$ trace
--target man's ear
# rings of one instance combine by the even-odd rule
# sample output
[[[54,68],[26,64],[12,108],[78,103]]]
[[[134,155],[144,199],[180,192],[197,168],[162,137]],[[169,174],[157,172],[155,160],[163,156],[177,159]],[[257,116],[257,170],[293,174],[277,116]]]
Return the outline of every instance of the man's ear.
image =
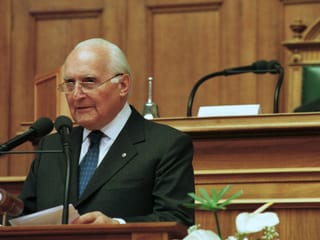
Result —
[[[130,76],[128,74],[124,74],[122,77],[122,78],[118,85],[121,98],[122,97],[127,96],[129,92],[130,86]]]

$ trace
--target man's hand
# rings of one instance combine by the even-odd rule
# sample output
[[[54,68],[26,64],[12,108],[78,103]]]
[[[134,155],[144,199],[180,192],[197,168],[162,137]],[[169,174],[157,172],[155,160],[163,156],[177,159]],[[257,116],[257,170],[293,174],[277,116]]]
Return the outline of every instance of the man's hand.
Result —
[[[102,212],[98,211],[93,211],[95,212],[90,212],[82,215],[73,221],[71,224],[120,224],[118,221],[111,218],[103,214]]]

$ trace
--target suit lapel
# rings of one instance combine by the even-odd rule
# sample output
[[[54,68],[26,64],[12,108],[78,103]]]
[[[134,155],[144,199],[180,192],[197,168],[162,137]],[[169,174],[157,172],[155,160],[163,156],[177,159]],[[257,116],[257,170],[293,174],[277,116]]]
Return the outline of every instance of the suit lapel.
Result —
[[[79,203],[86,199],[86,198],[92,194],[103,185],[107,184],[121,169],[137,155],[136,151],[135,146],[138,142],[144,141],[144,127],[143,123],[144,119],[138,114],[134,108],[132,113],[126,124],[115,141],[99,166],[96,171],[79,201]],[[143,119],[143,121],[140,120]]]
[[[82,141],[83,128],[81,127],[74,127],[72,131],[70,137],[70,141],[72,145],[72,153],[71,170],[70,189],[70,193],[69,198],[71,203],[76,203],[78,200],[78,168],[80,153]]]

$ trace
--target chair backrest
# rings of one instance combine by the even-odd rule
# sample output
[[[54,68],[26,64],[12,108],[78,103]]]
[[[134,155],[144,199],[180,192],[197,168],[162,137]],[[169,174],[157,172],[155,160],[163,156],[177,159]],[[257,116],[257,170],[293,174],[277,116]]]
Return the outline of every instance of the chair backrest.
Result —
[[[297,107],[294,111],[297,112],[316,112],[320,111],[320,65],[307,65],[302,67],[302,88],[301,101],[301,105]]]
[[[307,66],[303,66],[302,79],[302,90],[301,101],[301,105],[307,104],[320,98],[320,65],[305,65]]]

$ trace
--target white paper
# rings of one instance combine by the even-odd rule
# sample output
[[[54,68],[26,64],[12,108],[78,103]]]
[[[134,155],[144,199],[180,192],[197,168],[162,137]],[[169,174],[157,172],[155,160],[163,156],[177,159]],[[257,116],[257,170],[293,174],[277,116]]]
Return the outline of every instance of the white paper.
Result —
[[[202,117],[221,116],[239,116],[254,115],[258,115],[260,112],[260,104],[244,104],[242,105],[231,105],[211,106],[200,106],[198,113],[198,117]]]
[[[61,205],[56,207],[55,207],[41,211],[31,214],[9,220],[10,224],[13,226],[30,225],[28,226],[35,225],[47,225],[49,224],[58,225],[62,224],[62,222],[63,206]],[[70,223],[78,217],[79,217],[79,214],[72,204],[69,204],[69,216],[68,223]]]

